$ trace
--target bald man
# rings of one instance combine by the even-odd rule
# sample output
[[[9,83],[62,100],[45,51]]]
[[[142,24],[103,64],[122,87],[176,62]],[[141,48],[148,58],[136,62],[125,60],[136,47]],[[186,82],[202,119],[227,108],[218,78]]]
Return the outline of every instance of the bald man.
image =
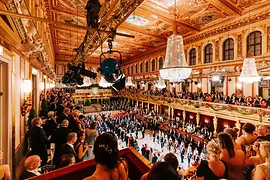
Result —
[[[263,140],[270,141],[270,126],[268,125],[260,125],[258,129],[257,128],[257,132],[259,136],[256,138],[259,140]]]
[[[27,179],[31,177],[34,177],[40,175],[39,171],[38,173],[38,168],[41,164],[41,160],[39,156],[37,155],[33,155],[26,158],[26,159],[24,163],[25,170],[24,171],[20,177],[19,180],[22,180]]]

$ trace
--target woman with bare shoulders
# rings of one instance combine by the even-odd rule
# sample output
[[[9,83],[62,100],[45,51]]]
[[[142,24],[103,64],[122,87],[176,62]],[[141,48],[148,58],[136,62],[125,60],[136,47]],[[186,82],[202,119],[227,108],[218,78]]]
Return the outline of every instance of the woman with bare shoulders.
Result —
[[[97,124],[96,122],[92,122],[90,126],[90,128],[86,128],[85,133],[85,145],[88,145],[89,146],[88,150],[83,159],[86,160],[88,160],[94,158],[93,149],[94,143],[96,139],[98,136],[98,131],[96,130]]]
[[[260,152],[262,156],[265,160],[266,161],[262,164],[256,166],[254,175],[253,180],[270,180],[270,142],[268,141],[262,141],[264,142],[260,142]]]
[[[103,133],[97,138],[94,144],[94,152],[96,164],[96,169],[93,175],[84,179],[85,180],[127,180],[128,178],[128,166],[127,162],[119,157],[119,153],[117,137],[112,133]]]
[[[245,146],[251,145],[252,144],[257,140],[257,136],[254,133],[255,129],[256,129],[255,125],[254,125],[250,123],[245,123],[243,127],[243,135],[239,137],[236,141],[242,148],[242,149],[245,153]]]
[[[226,133],[219,133],[217,137],[221,148],[221,152],[220,159],[224,161],[225,161],[226,164],[228,168],[228,174],[229,180],[244,180],[244,175],[243,173],[245,161],[245,155],[243,151],[241,150],[236,150],[234,147],[232,139],[230,135]]]

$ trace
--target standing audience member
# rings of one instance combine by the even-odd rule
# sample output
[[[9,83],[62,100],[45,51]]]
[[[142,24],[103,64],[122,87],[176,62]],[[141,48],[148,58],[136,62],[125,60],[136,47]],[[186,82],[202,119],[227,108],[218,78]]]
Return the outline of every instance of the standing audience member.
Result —
[[[86,128],[85,135],[86,135],[85,140],[85,144],[89,146],[88,150],[85,156],[84,155],[84,160],[88,160],[94,158],[93,151],[94,144],[96,139],[98,136],[98,131],[96,130],[97,126],[97,123],[96,122],[92,122],[90,126],[90,128]]]
[[[262,141],[264,142],[260,142],[260,152],[262,156],[265,160],[266,161],[262,164],[256,166],[253,180],[269,180],[270,178],[270,142],[268,141]]]
[[[27,158],[26,159],[24,163],[25,170],[24,171],[20,177],[19,180],[23,180],[26,179],[40,175],[40,173],[38,171],[39,166],[41,165],[41,161],[42,161],[38,155],[32,155],[34,156],[30,156]]]
[[[60,168],[72,165],[74,165],[76,161],[75,162],[75,158],[73,154],[66,154],[62,155],[62,156],[60,160]]]
[[[239,129],[235,127],[233,128],[228,128],[224,129],[224,133],[225,133],[229,134],[232,138],[234,147],[234,149],[238,150],[242,150],[242,149],[241,145],[235,142],[236,138],[237,140],[238,134],[237,134],[239,130]]]
[[[70,108],[66,107],[65,107],[63,112],[60,116],[59,118],[58,116],[58,124],[62,124],[63,119],[64,120],[68,120],[70,116]]]
[[[83,115],[79,115],[77,125],[78,130],[82,132],[85,132],[85,126],[84,122],[85,116]]]
[[[221,178],[227,179],[228,177],[228,170],[225,162],[224,161],[219,159],[221,152],[221,150],[219,146],[216,142],[212,141],[211,141],[207,144],[206,148],[208,155],[208,161],[203,159],[197,169],[197,177],[204,177],[205,180],[212,180],[223,179]]]
[[[265,140],[270,141],[270,126],[268,125],[260,125],[258,129],[257,128],[257,132],[259,136],[256,138],[259,140]],[[270,98],[269,99],[270,101]]]
[[[33,119],[31,123],[32,123],[32,127],[30,130],[30,144],[32,151],[31,150],[31,155],[37,155],[41,158],[42,162],[41,164],[42,166],[47,164],[48,155],[47,152],[47,144],[51,137],[50,135],[47,139],[46,133],[41,127],[42,123],[42,119],[39,117],[37,117]]]
[[[84,179],[86,180],[127,180],[128,178],[128,171],[127,162],[123,159],[121,159],[119,155],[118,142],[117,137],[112,133],[104,133],[100,135],[99,135],[96,140],[94,144],[94,152],[96,164],[96,169],[93,175],[87,178]]]
[[[72,131],[73,132],[78,132],[77,121],[77,120],[79,116],[79,111],[77,110],[73,110],[72,112],[72,116],[71,114],[68,119],[69,121],[69,127]]]
[[[71,132],[70,134],[69,132],[67,139],[67,143],[62,145],[60,152],[60,157],[61,157],[65,154],[73,154],[76,160],[77,163],[77,155],[74,148],[74,145],[77,140],[77,134],[73,132]]]
[[[246,146],[253,144],[257,139],[257,137],[254,133],[256,127],[254,127],[256,126],[250,123],[245,123],[243,127],[243,135],[237,139],[237,141],[236,142],[241,146],[243,151],[245,152],[246,150]]]
[[[61,158],[60,154],[61,146],[67,142],[67,138],[69,133],[73,131],[72,130],[68,128],[69,121],[67,120],[63,120],[59,129],[57,129],[55,133],[52,137],[52,142],[56,143],[55,144],[55,151],[53,159],[54,165],[57,167],[55,168],[59,168],[60,158]]]
[[[226,164],[228,168],[228,174],[229,180],[244,180],[244,175],[243,173],[245,161],[245,155],[243,151],[241,150],[235,150],[234,148],[232,139],[230,135],[225,133],[219,133],[217,137],[221,148],[221,152],[220,159],[224,161],[225,161]]]
[[[74,146],[75,148],[75,152],[77,153],[78,159],[79,162],[83,161],[83,159],[85,155],[86,154],[88,149],[88,145],[85,145],[85,133],[81,131],[77,133],[78,137],[77,141]]]
[[[12,179],[11,176],[9,165],[5,164],[6,165],[0,165],[0,179],[5,180],[10,180]],[[0,151],[0,162],[2,161],[3,157],[3,153],[4,152]]]

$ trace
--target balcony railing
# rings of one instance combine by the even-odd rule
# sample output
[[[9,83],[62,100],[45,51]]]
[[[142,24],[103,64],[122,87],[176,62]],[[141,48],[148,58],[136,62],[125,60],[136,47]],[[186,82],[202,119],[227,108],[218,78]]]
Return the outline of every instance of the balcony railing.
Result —
[[[31,178],[29,179],[32,180],[80,180],[92,175],[94,173],[95,169],[95,163],[94,159],[86,161],[70,166],[69,166],[56,170],[50,172],[42,175]],[[128,163],[129,177],[133,180],[140,180],[141,176],[146,173],[150,170],[151,166],[150,162],[147,160],[134,149],[132,148],[127,148],[120,151],[120,155],[121,157],[126,159]]]
[[[185,110],[193,112],[198,112],[202,114],[211,115],[227,116],[228,118],[231,117],[234,119],[239,118],[248,120],[252,121],[256,121],[261,123],[265,123],[270,121],[270,109],[245,106],[236,105],[219,103],[210,102],[195,100],[191,100],[185,99],[175,98],[160,96],[149,95],[145,95],[138,93],[122,92],[118,95],[120,96],[144,102],[156,104],[161,105],[165,105],[171,107],[175,109]]]

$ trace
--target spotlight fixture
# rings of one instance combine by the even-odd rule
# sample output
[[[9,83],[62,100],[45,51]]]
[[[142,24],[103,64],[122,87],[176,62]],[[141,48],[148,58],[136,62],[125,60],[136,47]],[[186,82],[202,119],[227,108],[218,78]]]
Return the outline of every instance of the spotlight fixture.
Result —
[[[115,36],[116,32],[115,30],[112,30],[112,34],[109,38],[107,42],[108,42],[109,49],[107,52],[103,52],[100,56],[100,73],[104,75],[104,79],[109,83],[111,83],[114,90],[118,92],[120,90],[125,87],[126,79],[125,75],[123,73],[121,68],[122,60],[122,56],[121,52],[113,50],[112,49],[113,44],[113,40]],[[119,63],[114,59],[110,57],[108,58],[107,59],[105,55],[110,55],[114,53],[117,53],[119,56]],[[105,57],[105,59],[102,58]]]
[[[194,84],[197,85],[198,83],[198,81],[195,81]]]

